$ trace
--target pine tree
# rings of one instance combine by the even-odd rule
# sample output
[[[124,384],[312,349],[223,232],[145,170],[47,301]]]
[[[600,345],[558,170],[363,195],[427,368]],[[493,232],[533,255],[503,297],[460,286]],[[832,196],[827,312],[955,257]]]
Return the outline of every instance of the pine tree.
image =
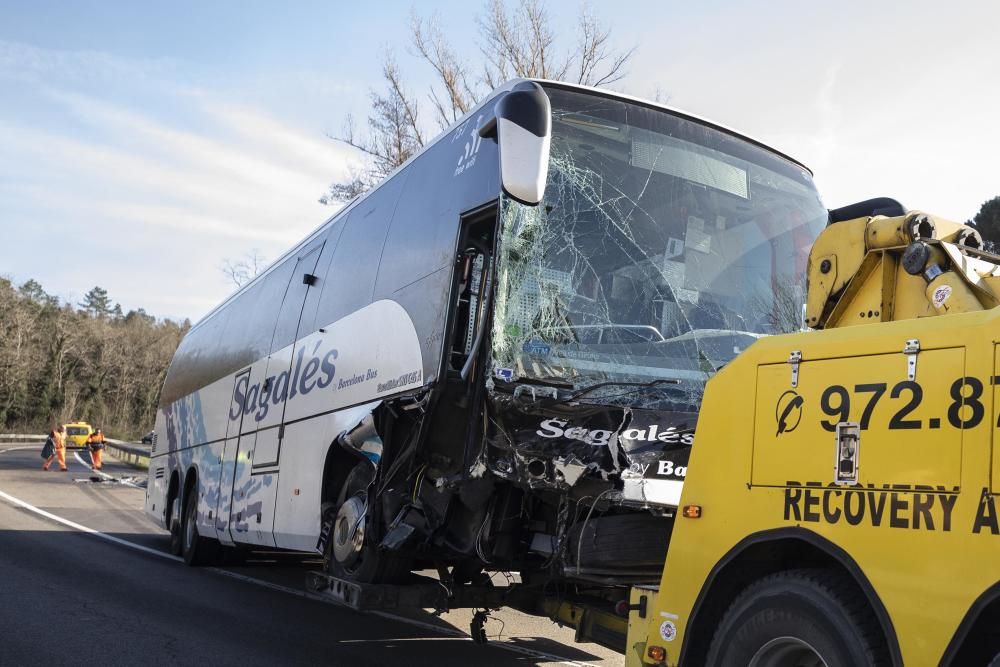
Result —
[[[83,310],[95,317],[107,317],[113,313],[114,308],[106,290],[97,285],[85,294],[83,300],[77,305]]]

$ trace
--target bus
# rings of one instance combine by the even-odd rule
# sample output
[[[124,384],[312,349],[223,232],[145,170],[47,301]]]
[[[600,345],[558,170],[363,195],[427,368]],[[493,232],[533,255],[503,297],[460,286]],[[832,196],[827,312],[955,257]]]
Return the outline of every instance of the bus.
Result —
[[[358,197],[192,327],[171,361],[158,406],[145,510],[171,532],[171,549],[191,564],[211,562],[223,551],[244,548],[283,549],[323,554],[330,575],[362,583],[392,582],[432,566],[456,583],[481,581],[492,571],[520,572],[521,584],[552,592],[568,587],[613,601],[627,598],[628,586],[659,582],[708,378],[762,336],[801,329],[807,252],[828,218],[806,166],[758,141],[680,111],[607,91],[550,81],[517,80],[506,83],[365,195]]]

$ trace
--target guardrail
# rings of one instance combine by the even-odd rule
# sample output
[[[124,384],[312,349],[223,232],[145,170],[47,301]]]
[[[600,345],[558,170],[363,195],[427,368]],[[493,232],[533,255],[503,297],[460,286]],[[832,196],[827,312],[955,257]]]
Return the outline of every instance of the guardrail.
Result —
[[[106,442],[106,451],[120,461],[131,466],[142,469],[149,469],[150,446],[122,441],[108,438]],[[43,444],[47,438],[47,434],[0,434],[0,442]]]
[[[149,465],[150,451],[151,447],[134,443],[129,443],[118,440],[106,439],[106,451],[120,461],[133,467],[144,469],[148,469]]]

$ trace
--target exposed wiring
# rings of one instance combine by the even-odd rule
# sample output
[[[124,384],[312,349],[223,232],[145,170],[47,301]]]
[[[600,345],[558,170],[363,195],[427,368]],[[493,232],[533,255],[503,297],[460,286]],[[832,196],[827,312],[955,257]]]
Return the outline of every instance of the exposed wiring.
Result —
[[[478,357],[482,341],[485,335],[486,327],[494,286],[493,274],[494,262],[492,257],[483,256],[486,261],[482,275],[484,295],[482,295],[476,335],[468,356],[460,372],[460,376],[463,381],[467,379],[474,363]]]
[[[578,542],[578,549],[576,555],[576,571],[579,576],[580,573],[580,564],[582,547],[582,543],[585,535],[585,531],[587,523],[590,519],[595,508],[603,496],[613,491],[613,489],[607,489],[595,498],[594,502],[591,506],[581,528],[579,541]]]
[[[483,553],[481,541],[483,533],[492,516],[495,504],[495,495],[494,499],[491,503],[490,508],[487,512],[477,534],[474,544],[476,552],[481,561],[488,564],[493,562]]]
[[[505,624],[501,617],[493,616],[494,619],[501,623],[501,627],[496,636],[498,640],[502,638],[503,633],[505,629]]]
[[[427,466],[428,465],[424,464],[418,470],[415,481],[412,495],[412,499],[415,503],[419,490],[421,481]]]

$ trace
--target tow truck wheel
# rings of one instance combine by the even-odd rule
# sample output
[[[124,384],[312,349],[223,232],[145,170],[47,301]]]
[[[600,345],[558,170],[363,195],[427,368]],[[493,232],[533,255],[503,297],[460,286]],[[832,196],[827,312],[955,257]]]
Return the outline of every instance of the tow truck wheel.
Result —
[[[707,664],[712,666],[745,665],[753,667],[857,667],[890,664],[879,624],[864,598],[844,574],[826,570],[795,570],[766,577],[749,586],[733,603],[725,614],[709,648]]]
[[[368,490],[374,471],[371,463],[361,462],[352,469],[342,487],[336,503],[327,507],[323,520],[331,522],[332,528],[325,553],[328,572],[334,576],[362,583],[390,583],[396,581],[410,571],[407,559],[377,548],[381,537],[368,523],[367,512]]]

